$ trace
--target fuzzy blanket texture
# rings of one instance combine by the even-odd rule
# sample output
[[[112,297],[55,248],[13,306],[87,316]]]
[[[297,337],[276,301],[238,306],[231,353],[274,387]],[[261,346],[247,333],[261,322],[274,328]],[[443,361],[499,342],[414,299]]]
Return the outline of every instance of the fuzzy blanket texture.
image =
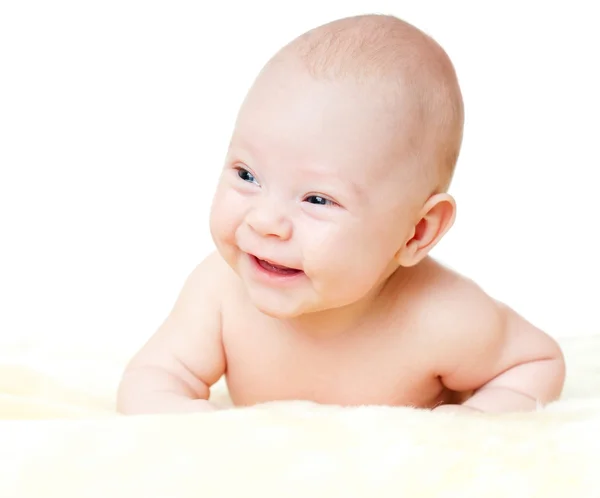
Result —
[[[538,412],[522,414],[458,416],[408,408],[322,406],[306,402],[271,403],[250,408],[224,410],[207,414],[165,415],[124,417],[114,414],[115,391],[125,360],[112,352],[63,350],[29,347],[0,348],[0,498],[79,498],[296,497],[487,497],[600,497],[597,478],[600,472],[600,336],[576,338],[560,341],[567,356],[568,378],[563,398]],[[212,392],[218,404],[228,404],[223,382]]]

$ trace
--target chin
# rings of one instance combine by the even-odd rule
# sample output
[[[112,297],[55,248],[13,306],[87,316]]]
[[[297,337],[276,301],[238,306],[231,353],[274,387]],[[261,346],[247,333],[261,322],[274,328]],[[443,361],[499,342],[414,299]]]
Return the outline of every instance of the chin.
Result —
[[[262,292],[258,291],[249,293],[250,300],[254,307],[263,314],[276,319],[293,319],[309,312],[305,303],[298,299],[281,299],[281,296],[269,296]]]
[[[297,307],[274,306],[263,303],[257,303],[255,302],[253,303],[257,310],[266,315],[272,318],[279,319],[290,319],[295,318],[301,315],[305,314],[305,312]]]
[[[263,299],[251,299],[252,303],[258,311],[272,318],[282,320],[286,319],[288,320],[311,314],[323,312],[332,309],[332,307],[326,306],[315,306],[316,303],[304,302],[289,303],[273,301],[269,302]]]

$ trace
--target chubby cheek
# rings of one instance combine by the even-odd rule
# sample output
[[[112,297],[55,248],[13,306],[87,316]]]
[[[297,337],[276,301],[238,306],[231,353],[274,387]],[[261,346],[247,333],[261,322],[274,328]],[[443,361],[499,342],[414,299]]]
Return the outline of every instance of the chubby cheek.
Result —
[[[218,191],[211,207],[210,218],[209,222],[211,235],[215,244],[221,251],[233,248],[236,244],[236,231],[244,217],[240,213],[239,200],[234,196]]]
[[[359,226],[333,228],[318,234],[314,232],[310,238],[311,242],[305,249],[304,255],[307,267],[314,276],[315,285],[323,292],[342,301],[350,301],[360,298],[374,286],[390,262],[390,251],[386,250],[384,241],[376,239],[371,231]]]

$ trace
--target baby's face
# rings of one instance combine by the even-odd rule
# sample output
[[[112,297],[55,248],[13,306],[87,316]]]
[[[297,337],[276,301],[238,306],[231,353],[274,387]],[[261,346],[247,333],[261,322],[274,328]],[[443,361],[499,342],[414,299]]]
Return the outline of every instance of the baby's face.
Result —
[[[377,102],[366,92],[346,83],[319,82],[300,72],[292,76],[284,71],[275,71],[253,87],[240,112],[211,212],[211,234],[220,253],[241,278],[254,304],[262,311],[272,316],[288,317],[350,304],[359,301],[379,285],[395,267],[394,256],[409,236],[415,212],[407,201],[407,189],[398,173],[402,154],[397,127],[392,134],[384,102]]]

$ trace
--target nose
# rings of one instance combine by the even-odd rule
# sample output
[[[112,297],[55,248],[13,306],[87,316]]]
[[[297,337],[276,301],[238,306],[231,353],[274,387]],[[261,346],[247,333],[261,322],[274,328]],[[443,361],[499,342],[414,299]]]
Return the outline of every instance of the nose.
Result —
[[[246,218],[246,222],[252,230],[261,236],[266,237],[276,237],[283,240],[287,240],[291,237],[292,231],[292,223],[285,215],[282,210],[272,203],[264,202],[249,211]]]

